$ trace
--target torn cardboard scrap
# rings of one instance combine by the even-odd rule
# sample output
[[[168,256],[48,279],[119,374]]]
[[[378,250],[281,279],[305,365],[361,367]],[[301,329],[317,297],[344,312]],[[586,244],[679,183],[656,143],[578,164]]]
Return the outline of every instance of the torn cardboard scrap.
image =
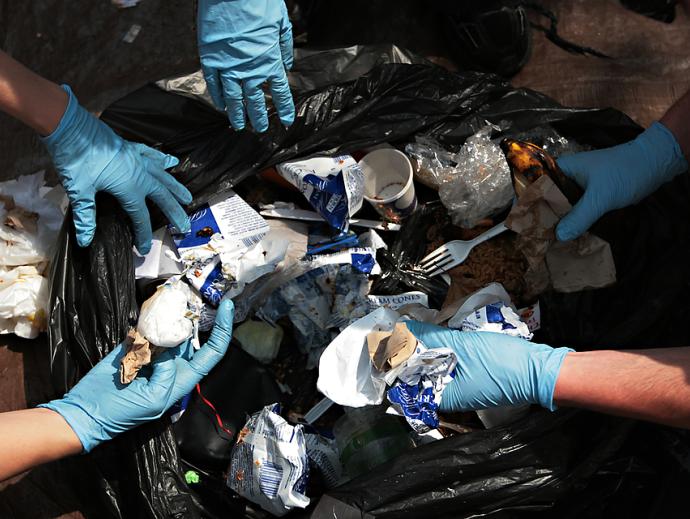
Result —
[[[572,206],[551,179],[547,176],[543,176],[529,185],[512,209],[505,224],[519,235],[516,245],[524,255],[528,263],[528,268],[525,275],[527,299],[535,297],[551,287],[557,291],[569,292],[593,288],[601,288],[615,283],[616,279],[615,265],[609,243],[589,233],[584,234],[575,241],[562,243],[556,240],[554,230],[559,220],[569,212]]]
[[[400,365],[408,359],[415,350],[417,343],[415,336],[411,333],[405,323],[397,323],[392,332],[374,331],[367,335],[367,343],[370,357],[376,369],[385,372]]]
[[[133,381],[142,367],[149,364],[154,356],[157,354],[160,348],[153,346],[134,329],[130,329],[125,342],[126,354],[122,357],[120,365],[120,382],[123,384],[128,384]]]

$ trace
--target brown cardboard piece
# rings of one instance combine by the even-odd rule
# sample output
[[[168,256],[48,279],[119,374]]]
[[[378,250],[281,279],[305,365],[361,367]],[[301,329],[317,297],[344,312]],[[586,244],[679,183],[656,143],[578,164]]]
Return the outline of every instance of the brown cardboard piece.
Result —
[[[528,269],[525,275],[528,295],[535,298],[550,287],[557,291],[568,292],[583,290],[589,288],[601,288],[615,283],[616,279],[615,265],[609,243],[587,232],[576,240],[568,242],[558,242],[555,237],[555,228],[559,220],[569,212],[572,206],[548,176],[542,176],[528,187],[512,209],[506,221],[507,227],[519,234],[516,246],[522,251],[528,261]]]
[[[417,340],[404,323],[397,323],[392,332],[373,332],[367,335],[367,343],[370,357],[374,365],[379,371],[386,372],[398,366],[407,360],[415,350],[417,344]]]

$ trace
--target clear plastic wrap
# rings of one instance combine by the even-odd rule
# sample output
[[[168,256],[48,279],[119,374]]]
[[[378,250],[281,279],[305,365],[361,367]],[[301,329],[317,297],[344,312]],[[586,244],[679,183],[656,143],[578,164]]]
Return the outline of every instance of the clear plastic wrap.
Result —
[[[445,169],[439,183],[439,196],[443,204],[448,210],[454,224],[466,228],[473,228],[480,220],[494,215],[507,207],[510,203],[514,195],[509,168],[505,156],[498,145],[491,141],[491,131],[500,129],[496,126],[489,124],[467,139],[455,158],[457,167]]]
[[[513,139],[523,141],[530,142],[537,145],[546,151],[550,155],[555,158],[563,155],[567,155],[590,150],[592,147],[567,138],[559,133],[551,125],[541,125],[519,133],[508,132]],[[510,126],[509,121],[500,121],[499,126],[504,129]]]
[[[443,177],[448,172],[456,166],[456,162],[455,153],[444,148],[435,140],[426,136],[416,136],[416,142],[406,145],[405,152],[413,160],[414,179],[432,189],[438,190]]]

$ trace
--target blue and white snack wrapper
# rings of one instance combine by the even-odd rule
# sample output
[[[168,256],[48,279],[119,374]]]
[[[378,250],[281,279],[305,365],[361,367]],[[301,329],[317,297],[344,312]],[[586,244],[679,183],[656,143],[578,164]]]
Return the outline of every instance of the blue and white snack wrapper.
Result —
[[[387,382],[396,379],[387,393],[387,397],[395,414],[403,415],[408,423],[416,432],[421,433],[438,428],[439,424],[438,411],[443,390],[454,378],[457,358],[454,352],[447,348],[428,349],[422,344],[418,342],[415,351],[405,363],[387,373],[385,378]]]
[[[259,242],[269,232],[269,226],[265,219],[250,206],[238,195],[232,191],[228,191],[215,196],[196,210],[190,217],[191,230],[183,234],[174,234],[173,239],[178,251],[183,259],[186,251],[207,245],[214,234],[221,234],[225,239],[233,238],[241,242],[246,249]]]
[[[320,215],[333,227],[340,230],[347,230],[349,218],[361,208],[363,199],[364,179],[364,174],[354,158],[348,155],[331,157],[320,156],[279,164],[276,169],[280,175],[300,190],[305,197]]]
[[[309,473],[309,464],[304,433],[301,425],[292,426],[277,413],[279,405],[273,404],[252,415],[238,435],[237,443],[234,448],[227,480],[227,485],[241,496],[257,504],[268,512],[280,517],[296,507],[303,508],[308,507],[310,500],[305,494]]]
[[[198,290],[204,299],[214,307],[218,305],[224,294],[231,292],[231,296],[242,291],[246,283],[267,272],[271,271],[274,265],[265,259],[270,255],[261,242],[270,230],[268,223],[241,198],[235,193],[230,191],[215,196],[190,215],[191,228],[189,232],[182,234],[174,234],[173,239],[187,278],[192,286]]]
[[[334,333],[332,329],[348,323],[351,319],[365,315],[368,311],[366,296],[368,278],[350,265],[336,263],[309,270],[297,278],[289,281],[273,291],[256,314],[269,323],[276,324],[279,319],[287,316],[292,323],[296,342],[300,350],[309,355],[307,362],[307,369],[313,368],[318,362],[322,349],[331,342]]]
[[[522,338],[530,341],[533,335],[526,324],[520,320],[520,318],[511,307],[502,302],[497,302],[485,306],[476,310],[464,318],[461,329],[463,331],[474,331],[493,332],[500,333]]]

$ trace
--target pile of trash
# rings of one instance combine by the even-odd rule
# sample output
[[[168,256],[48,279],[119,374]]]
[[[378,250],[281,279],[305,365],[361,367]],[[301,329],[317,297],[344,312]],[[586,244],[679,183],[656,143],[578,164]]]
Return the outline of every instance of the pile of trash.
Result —
[[[121,369],[129,378],[159,348],[190,337],[197,346],[210,328],[219,302],[230,297],[236,306],[233,344],[215,369],[162,420],[141,427],[104,446],[87,470],[109,492],[103,498],[116,510],[151,509],[160,517],[183,513],[189,516],[294,515],[313,511],[315,517],[400,515],[479,516],[502,510],[548,510],[561,501],[587,503],[582,490],[600,474],[630,490],[628,465],[604,465],[626,440],[630,425],[616,418],[568,411],[549,413],[529,407],[442,413],[443,390],[458,374],[453,351],[418,342],[404,324],[411,319],[462,330],[505,333],[560,346],[552,337],[568,327],[573,315],[559,309],[601,301],[629,282],[616,270],[621,244],[616,232],[591,233],[567,245],[556,242],[553,232],[556,223],[581,193],[554,168],[553,156],[625,142],[640,129],[618,111],[567,109],[534,92],[514,89],[494,76],[468,72],[455,74],[429,64],[368,61],[365,71],[357,47],[339,56],[353,75],[341,83],[323,85],[297,96],[297,121],[287,130],[276,124],[264,135],[230,131],[223,115],[191,97],[147,86],[115,104],[102,117],[115,129],[180,157],[180,164],[172,173],[194,193],[191,232],[179,234],[154,213],[158,226],[151,251],[144,259],[131,252],[131,233],[116,201],[99,198],[96,244],[105,254],[75,251],[67,228],[61,234],[52,286],[51,365],[55,391],[67,389],[132,330],[133,369]],[[498,226],[504,231],[473,248],[466,260],[448,269],[426,257],[452,240],[471,240]],[[330,50],[310,55],[310,65],[301,71],[298,48],[291,83],[314,84],[294,76],[322,69],[334,59]],[[567,339],[578,340],[592,330],[612,329],[609,317]],[[98,301],[88,307],[82,302],[89,290]],[[117,478],[113,460],[128,478]],[[639,318],[626,334],[645,323]],[[157,482],[140,490],[140,481]]]
[[[570,205],[555,182],[564,182],[548,153],[535,145],[502,139],[505,153],[490,134],[500,129],[488,123],[454,153],[425,136],[398,149],[387,143],[345,155],[318,155],[278,164],[267,181],[284,190],[291,186],[299,203],[277,200],[251,205],[233,190],[216,194],[190,214],[191,230],[182,234],[169,225],[156,231],[151,252],[143,258],[134,253],[135,275],[142,292],[156,291],[144,302],[121,367],[121,381],[128,384],[157,351],[190,338],[198,349],[200,333],[210,330],[217,307],[224,298],[234,300],[237,307],[234,338],[238,346],[275,378],[280,398],[244,409],[250,417],[241,427],[225,423],[235,384],[225,381],[226,396],[207,390],[222,375],[217,370],[174,409],[175,431],[185,439],[199,431],[199,415],[187,409],[204,408],[210,425],[215,419],[223,431],[188,450],[186,440],[180,447],[183,460],[188,453],[201,471],[222,466],[230,489],[275,516],[309,506],[311,496],[368,472],[406,450],[474,430],[506,425],[527,415],[530,406],[487,410],[446,417],[439,411],[444,389],[457,375],[455,352],[419,342],[404,323],[410,319],[440,324],[463,331],[498,332],[530,339],[540,325],[538,295],[547,289],[580,290],[610,285],[616,278],[609,244],[589,234],[576,246],[565,248],[554,241],[553,228]],[[432,274],[420,266],[422,257],[378,264],[379,254],[397,255],[411,246],[406,237],[412,228],[424,254],[437,248],[452,227],[448,219],[473,236],[503,220],[510,231],[505,246],[524,257],[511,275],[526,281],[521,290],[512,296],[496,278],[475,291],[449,290],[455,280],[441,264]],[[419,181],[438,189],[445,221],[432,242],[415,227],[417,218],[435,204],[419,202],[415,191]],[[446,297],[440,305],[424,289],[376,293],[377,281],[393,271],[445,286]],[[470,264],[491,270],[492,257],[482,257],[489,240],[472,250]],[[228,442],[221,455],[211,452],[219,441]],[[518,310],[513,297],[526,307]]]
[[[33,338],[47,329],[49,275],[50,263],[67,204],[66,195],[61,187],[50,188],[45,185],[43,171],[0,183],[0,334],[13,333],[22,338]]]

